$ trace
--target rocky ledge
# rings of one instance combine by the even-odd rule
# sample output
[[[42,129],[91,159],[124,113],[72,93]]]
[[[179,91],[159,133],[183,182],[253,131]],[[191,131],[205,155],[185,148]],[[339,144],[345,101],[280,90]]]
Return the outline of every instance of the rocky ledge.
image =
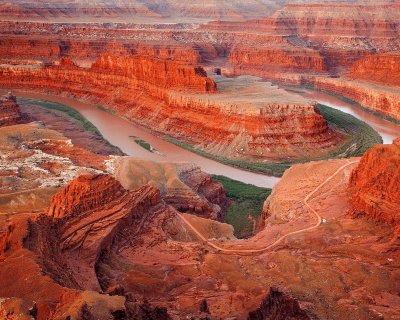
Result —
[[[366,153],[362,158],[359,165],[352,173],[349,184],[352,191],[353,214],[356,216],[364,216],[380,223],[385,223],[394,226],[400,226],[400,151],[400,137],[390,145],[377,145],[370,149]]]
[[[116,111],[122,116],[153,130],[194,146],[198,149],[217,155],[233,159],[260,161],[324,155],[333,150],[341,139],[340,135],[328,127],[327,123],[318,112],[315,103],[276,87],[255,77],[242,77],[231,79],[220,76],[208,77],[202,68],[182,63],[139,56],[123,57],[103,56],[93,64],[91,68],[80,68],[70,60],[62,59],[59,65],[40,68],[12,67],[1,67],[0,72],[0,83],[7,87],[14,87],[75,96],[76,98],[88,100]]]
[[[18,103],[17,105],[16,97],[9,93],[10,94],[0,97],[0,127],[3,126],[13,125],[19,123],[21,119],[21,113],[19,107]]]

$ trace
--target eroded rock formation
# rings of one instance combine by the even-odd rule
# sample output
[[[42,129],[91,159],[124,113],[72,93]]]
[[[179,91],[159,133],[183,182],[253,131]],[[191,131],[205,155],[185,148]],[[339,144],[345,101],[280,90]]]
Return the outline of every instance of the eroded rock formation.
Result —
[[[132,191],[127,191],[113,177],[106,175],[98,175],[94,176],[80,176],[52,198],[48,215],[56,219],[62,219],[59,224],[60,226],[59,243],[61,250],[72,256],[71,260],[76,261],[72,257],[85,261],[80,273],[76,275],[83,286],[95,290],[100,288],[93,268],[103,251],[109,250],[112,245],[119,246],[124,242],[133,241],[140,233],[141,225],[154,214],[150,208],[160,204],[160,194],[156,188],[149,186],[144,186]],[[119,238],[118,244],[114,242]],[[86,272],[82,271],[86,267]]]
[[[317,78],[314,83],[316,88],[326,90],[333,93],[350,99],[368,109],[398,120],[400,119],[400,90],[396,87],[389,87],[384,85],[362,81],[355,81],[348,78],[330,79],[332,78]]]
[[[199,167],[188,164],[158,163],[142,160],[132,157],[123,157],[115,160],[113,166],[115,167],[114,174],[116,179],[127,189],[134,189],[143,184],[151,184],[160,189],[162,197],[166,203],[172,206],[178,211],[192,214],[203,217],[220,221],[224,221],[224,210],[227,206],[229,201],[221,184],[215,181],[207,174],[201,171]]]
[[[392,86],[400,86],[400,54],[382,54],[380,55],[370,55],[354,63],[349,73],[349,77],[363,80],[372,82],[376,82],[387,85]]]
[[[16,97],[9,93],[8,95],[0,97],[0,127],[5,126],[17,124],[21,119],[21,113],[18,104],[17,105]]]
[[[123,57],[103,56],[89,69],[76,66],[70,59],[62,59],[59,65],[41,68],[3,67],[0,71],[2,84],[8,87],[14,87],[67,94],[72,94],[81,99],[90,99],[97,104],[104,105],[135,122],[193,145],[211,153],[231,158],[256,160],[269,159],[295,158],[326,153],[334,149],[341,137],[329,127],[316,108],[315,103],[289,93],[253,78],[229,79],[219,76],[210,79],[202,68],[168,60],[164,61],[140,56]],[[249,92],[256,92],[259,97],[256,102],[248,101]],[[216,81],[219,88],[216,92]]]
[[[352,173],[349,184],[352,195],[352,202],[355,216],[364,216],[379,223],[385,223],[392,226],[396,226],[400,225],[400,150],[400,137],[390,145],[378,145],[370,149],[362,158],[358,167]]]

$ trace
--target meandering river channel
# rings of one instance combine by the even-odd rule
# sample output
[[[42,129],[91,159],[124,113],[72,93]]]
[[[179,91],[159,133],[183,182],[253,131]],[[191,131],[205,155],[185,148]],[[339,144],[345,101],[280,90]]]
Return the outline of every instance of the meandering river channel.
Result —
[[[64,104],[73,108],[78,111],[94,125],[100,131],[104,138],[127,154],[138,158],[160,162],[188,162],[197,164],[204,171],[211,174],[225,175],[230,178],[262,187],[271,188],[279,181],[279,178],[250,172],[225,165],[210,159],[208,159],[166,141],[128,121],[122,118],[100,109],[91,104],[82,102],[72,99],[53,95],[37,94],[20,91],[15,91],[17,96],[26,98],[46,100]],[[400,136],[400,127],[386,120],[380,118],[357,107],[325,93],[307,89],[299,89],[301,95],[317,101],[320,103],[353,115],[371,125],[382,137],[385,143],[391,143],[393,139]],[[158,152],[150,152],[139,145],[135,142],[133,136],[148,142]]]

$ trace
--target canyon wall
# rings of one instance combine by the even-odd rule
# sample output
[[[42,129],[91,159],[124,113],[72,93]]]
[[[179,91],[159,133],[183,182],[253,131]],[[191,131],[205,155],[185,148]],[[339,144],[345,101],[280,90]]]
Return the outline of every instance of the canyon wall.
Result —
[[[229,201],[221,184],[213,180],[211,176],[201,171],[199,167],[191,164],[158,163],[150,161],[142,160],[132,157],[122,157],[115,160],[113,164],[115,177],[125,188],[130,190],[138,187],[143,184],[150,184],[160,189],[161,195],[164,201],[180,212],[191,214],[212,220],[224,221],[224,210],[228,205]]]
[[[366,153],[362,158],[357,168],[353,171],[349,182],[349,186],[352,193],[353,214],[356,216],[364,216],[379,223],[385,223],[394,226],[400,226],[400,151],[400,137],[390,145],[377,145],[370,149]]]
[[[269,79],[292,84],[301,85],[308,84],[313,80],[312,74],[327,74],[328,68],[326,58],[317,51],[311,49],[303,48],[303,49],[292,46],[281,47],[272,45],[272,48],[253,47],[247,48],[238,46],[231,50],[229,57],[229,66],[226,71],[235,75],[241,75],[245,74],[254,75]]]
[[[356,81],[346,78],[316,78],[314,82],[315,88],[329,91],[352,100],[370,110],[377,112],[395,119],[400,120],[400,91],[398,87],[391,87],[379,84],[361,81]]]
[[[13,125],[19,123],[22,117],[20,110],[18,103],[17,105],[16,97],[11,94],[8,94],[8,95],[0,97],[0,127],[4,126]]]
[[[399,36],[400,32],[399,15],[400,8],[398,3],[387,4],[365,5],[339,3],[289,3],[270,17],[260,20],[255,20],[244,23],[238,22],[234,23],[228,22],[208,25],[211,30],[225,30],[232,29],[243,34],[247,33],[246,42],[232,48],[229,62],[235,67],[236,73],[250,74],[254,71],[260,73],[259,69],[282,68],[281,73],[290,70],[297,70],[307,74],[312,73],[319,73],[328,71],[334,74],[341,73],[348,68],[357,60],[369,54],[380,52],[398,51],[400,47]],[[266,38],[274,36],[274,41],[260,41],[260,35]],[[266,71],[265,76],[275,78]],[[248,44],[248,39],[252,39],[252,46]],[[275,55],[270,59],[270,52]],[[257,34],[258,38],[251,35]],[[277,41],[280,36],[281,40]]]
[[[311,319],[307,314],[300,306],[298,301],[292,297],[282,292],[275,288],[270,288],[270,290],[258,309],[249,313],[247,320],[258,320],[262,319],[275,320],[309,320]]]
[[[208,93],[216,91],[216,83],[210,78],[208,78],[206,73],[202,67],[198,66],[192,66],[169,60],[154,59],[144,56],[131,56],[127,57],[102,55],[92,66],[92,71],[96,73],[105,73],[110,72],[114,75],[130,78],[135,78],[141,81],[146,82],[154,86],[164,88],[184,89],[187,90],[193,89],[202,93]]]
[[[212,19],[241,19],[259,17],[270,14],[280,7],[284,0],[275,1],[267,0],[247,0],[245,4],[239,0],[207,0],[200,3],[187,3],[175,0],[167,0],[163,1],[162,5],[155,5],[153,1],[148,0],[142,1],[118,1],[114,0],[110,1],[98,0],[88,2],[82,1],[57,0],[44,6],[40,3],[33,1],[16,2],[10,1],[3,2],[0,6],[0,16],[8,17],[9,19],[52,20],[58,19],[66,21],[76,19],[83,16],[87,19],[98,20],[125,19],[139,18],[156,19],[164,19],[201,18],[209,20]]]
[[[41,68],[15,67],[2,67],[0,82],[3,86],[72,95],[81,99],[86,99],[114,110],[131,120],[159,132],[173,137],[215,154],[246,159],[277,159],[291,157],[302,157],[306,154],[319,154],[328,152],[340,141],[340,136],[331,130],[313,103],[279,89],[267,90],[263,84],[253,80],[249,83],[239,79],[231,85],[229,81],[222,78],[216,78],[221,84],[218,91],[215,81],[207,76],[203,68],[169,60],[162,60],[140,56],[118,57],[107,55],[98,59],[91,68],[78,68],[70,59],[62,59],[59,65]],[[267,92],[261,96],[263,102],[254,103],[245,98],[252,85]]]
[[[15,59],[35,59],[54,60],[58,57],[70,57],[76,60],[94,60],[101,54],[108,53],[116,55],[147,54],[164,59],[166,57],[193,63],[202,62],[225,68],[234,74],[253,74],[280,81],[285,80],[296,84],[310,83],[300,79],[302,75],[345,74],[354,62],[368,55],[377,53],[398,52],[400,48],[399,3],[387,1],[372,3],[361,2],[319,3],[290,3],[280,8],[281,4],[274,6],[278,9],[273,15],[267,16],[268,11],[264,11],[265,18],[256,20],[241,21],[240,15],[234,14],[231,21],[219,21],[195,23],[164,23],[174,14],[171,8],[178,6],[178,13],[185,5],[169,4],[162,8],[169,12],[166,16],[157,14],[153,16],[162,19],[151,23],[133,23],[126,19],[123,11],[107,9],[101,2],[89,6],[95,8],[100,20],[76,21],[72,24],[57,22],[58,17],[71,19],[78,14],[84,14],[78,10],[81,5],[72,6],[70,13],[66,7],[61,13],[54,7],[52,15],[45,24],[46,14],[35,22],[21,21],[17,23],[9,20],[0,22],[1,36],[0,59],[7,61],[11,52]],[[211,16],[217,12],[227,10],[228,15],[230,3],[208,3]],[[121,13],[121,19],[110,23],[101,22],[101,10],[111,19]],[[184,10],[186,15],[203,9],[197,5]],[[241,3],[241,10],[260,5],[255,3],[246,4],[244,9]],[[36,9],[30,8],[33,12],[50,9],[41,7]],[[116,3],[116,8],[125,6]],[[23,11],[28,9],[22,5]],[[237,3],[230,6],[237,7]],[[132,4],[135,9],[137,4]]]
[[[370,82],[375,82],[386,85],[393,86],[400,86],[400,54],[379,54],[377,55],[369,55],[362,59],[361,59],[354,63],[348,75],[351,78],[358,80],[358,79]]]

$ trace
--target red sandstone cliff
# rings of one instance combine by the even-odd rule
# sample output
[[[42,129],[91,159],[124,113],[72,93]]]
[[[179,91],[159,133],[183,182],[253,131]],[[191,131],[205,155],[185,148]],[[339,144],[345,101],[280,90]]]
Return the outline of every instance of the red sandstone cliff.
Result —
[[[92,210],[107,204],[121,197],[125,192],[124,188],[111,177],[106,175],[100,175],[98,176],[80,176],[73,181],[64,189],[55,195],[52,199],[49,210],[48,215],[55,218],[73,217],[85,212],[85,211]]]
[[[314,82],[316,88],[326,90],[348,98],[358,103],[364,107],[373,111],[376,111],[382,114],[398,120],[400,119],[400,90],[396,87],[390,87],[380,84],[362,81],[355,81],[348,78],[316,78]]]
[[[11,94],[2,97],[0,97],[0,127],[3,126],[13,125],[18,123],[21,119],[21,115],[19,107],[16,100],[16,97]]]
[[[310,101],[297,102],[300,97],[289,97],[284,91],[277,93],[283,95],[283,102],[274,98],[268,103],[268,91],[261,98],[265,103],[252,103],[237,97],[240,89],[246,92],[240,80],[224,79],[224,92],[216,91],[216,83],[210,78],[206,77],[205,71],[201,68],[169,60],[164,61],[140,56],[124,57],[102,56],[90,69],[77,67],[69,59],[62,59],[61,65],[41,68],[5,67],[0,69],[0,83],[7,87],[13,87],[57,93],[72,94],[78,98],[89,99],[98,104],[106,106],[124,116],[151,129],[184,141],[214,154],[251,159],[278,159],[290,157],[302,157],[307,153],[319,154],[334,146],[340,138],[336,133],[330,130],[326,122]],[[256,81],[253,81],[256,88],[267,89]],[[239,90],[233,91],[236,85]],[[204,93],[214,93],[209,96]]]
[[[400,226],[400,140],[399,138],[390,145],[378,145],[367,151],[361,160],[358,166],[352,173],[349,184],[352,195],[352,200],[354,215],[361,215],[376,221],[386,223],[393,226]]]
[[[318,73],[328,70],[333,73],[342,72],[344,68],[350,68],[353,62],[371,53],[396,51],[400,49],[399,35],[400,31],[399,16],[399,3],[370,5],[338,3],[289,3],[270,17],[260,20],[255,20],[244,23],[237,22],[210,23],[208,27],[212,30],[232,30],[246,34],[246,39],[231,50],[230,61],[235,69],[235,73],[250,74],[257,74],[275,79],[276,74],[268,72],[268,68],[281,68],[283,72],[296,69],[306,73]],[[259,71],[265,68],[264,74]]]
[[[286,71],[290,70],[295,71],[320,72],[327,71],[327,68],[325,58],[316,51],[296,48],[295,47],[291,48],[247,48],[239,47],[232,50],[228,61],[235,66],[235,73],[252,73],[253,70],[256,74],[265,69],[268,71],[272,69],[282,69],[279,71]]]
[[[151,58],[143,56],[131,56],[127,57],[109,56],[104,55],[95,62],[92,66],[93,72],[111,73],[115,75],[131,78],[137,78],[137,79],[158,87],[190,90],[191,89],[201,92],[212,92],[216,91],[216,83],[210,78],[208,78],[204,69],[198,66],[193,67],[182,63],[169,60],[163,60]]]
[[[367,81],[377,82],[383,84],[393,86],[400,86],[400,54],[379,54],[377,55],[370,55],[354,63],[349,73],[349,78],[359,79]]]
[[[53,197],[49,208],[48,215],[57,219],[62,218],[59,224],[59,244],[62,250],[69,253],[68,254],[74,262],[76,257],[85,262],[81,269],[81,273],[75,275],[86,288],[95,289],[99,288],[98,280],[93,267],[99,258],[102,251],[111,249],[111,245],[120,246],[128,239],[134,239],[140,229],[140,220],[144,221],[152,216],[152,207],[156,207],[161,201],[159,192],[156,188],[146,185],[131,191],[126,190],[113,177],[106,175],[97,175],[93,176],[80,176]],[[124,234],[124,230],[129,233]]]

